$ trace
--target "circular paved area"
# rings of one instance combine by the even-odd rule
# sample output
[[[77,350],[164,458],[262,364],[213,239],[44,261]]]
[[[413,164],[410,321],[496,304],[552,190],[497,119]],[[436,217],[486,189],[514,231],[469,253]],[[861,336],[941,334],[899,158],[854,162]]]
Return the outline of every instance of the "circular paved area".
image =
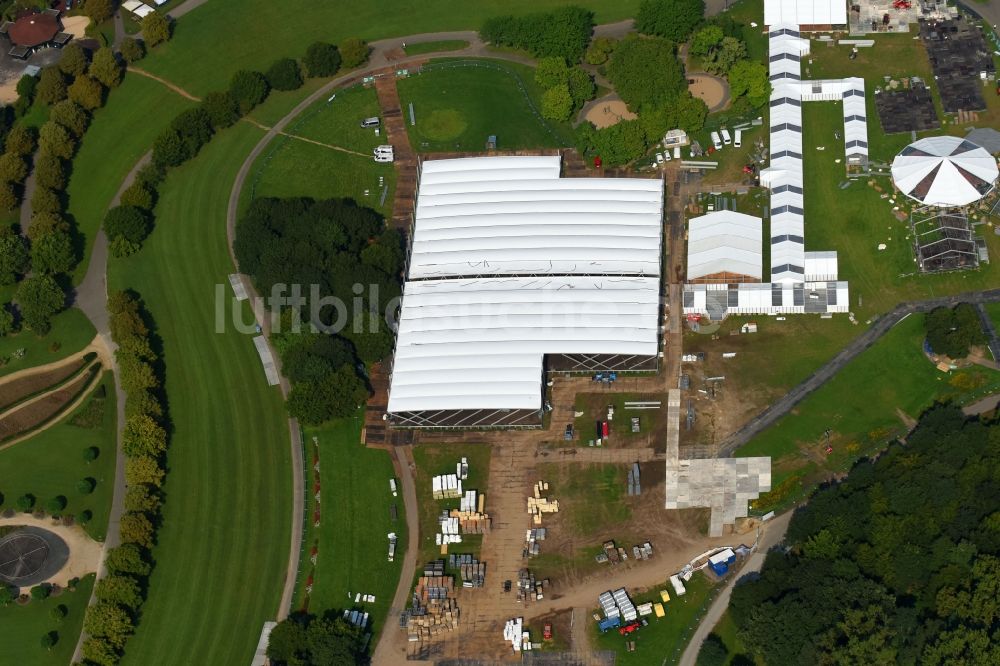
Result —
[[[730,96],[728,83],[722,78],[704,73],[691,74],[687,77],[694,83],[689,83],[689,89],[693,97],[702,99],[708,107],[709,112],[714,112],[722,109],[728,104]]]
[[[36,527],[29,526],[15,531],[0,539],[0,581],[20,587],[29,587],[45,581],[53,576],[62,569],[69,557],[69,549],[64,540],[50,531]]]

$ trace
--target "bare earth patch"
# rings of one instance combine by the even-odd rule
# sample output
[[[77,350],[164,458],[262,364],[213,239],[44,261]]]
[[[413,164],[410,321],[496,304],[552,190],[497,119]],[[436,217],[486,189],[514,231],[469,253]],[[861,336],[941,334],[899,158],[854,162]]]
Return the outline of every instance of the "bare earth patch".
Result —
[[[694,97],[702,99],[711,113],[725,107],[729,100],[728,84],[723,79],[707,74],[691,74],[688,78],[694,82],[689,84],[689,90]]]
[[[638,116],[630,111],[623,101],[615,99],[606,101],[599,100],[585,115],[585,119],[593,124],[596,128],[601,129],[612,126],[624,120],[634,120]]]

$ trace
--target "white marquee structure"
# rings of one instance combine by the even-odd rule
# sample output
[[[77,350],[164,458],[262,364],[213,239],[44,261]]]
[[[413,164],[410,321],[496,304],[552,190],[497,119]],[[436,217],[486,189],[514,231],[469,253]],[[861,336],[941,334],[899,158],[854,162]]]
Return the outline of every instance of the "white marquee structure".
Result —
[[[820,26],[824,27],[843,26],[847,25],[847,4],[845,0],[764,0],[764,22],[768,27],[783,24],[802,26]]]
[[[538,426],[543,405],[545,371],[655,370],[659,351],[660,293],[660,258],[662,254],[662,180],[643,179],[560,178],[560,157],[469,157],[422,163],[408,270],[401,307],[387,409],[394,424],[405,427],[443,427]]]
[[[693,282],[735,282],[737,278],[760,281],[763,277],[762,262],[762,222],[760,218],[724,209],[689,220],[687,278]]]
[[[943,207],[961,207],[978,201],[992,190],[1000,173],[996,159],[985,149],[965,139],[951,136],[937,136],[918,140],[905,148],[895,157],[891,169],[894,183],[904,194],[928,206]]]

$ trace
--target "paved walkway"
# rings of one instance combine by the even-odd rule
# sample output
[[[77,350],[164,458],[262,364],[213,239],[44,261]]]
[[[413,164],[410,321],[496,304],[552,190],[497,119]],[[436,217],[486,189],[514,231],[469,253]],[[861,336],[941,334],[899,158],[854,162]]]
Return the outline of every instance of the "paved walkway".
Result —
[[[979,303],[975,305],[981,321],[982,328],[987,338],[987,344],[994,362],[1000,362],[1000,337],[998,337],[997,331],[992,319],[986,310],[983,303]]]
[[[19,215],[19,224],[22,236],[27,236],[33,215],[33,211],[31,201],[36,189],[36,180],[33,165],[24,183],[22,198]]]
[[[712,631],[728,607],[733,587],[740,578],[748,574],[760,571],[769,550],[783,541],[793,514],[791,510],[764,523],[765,530],[757,549],[740,569],[731,573],[725,587],[712,603],[691,639],[680,660],[680,666],[695,666],[698,653],[705,639]]]
[[[134,73],[156,81],[167,87],[186,99],[197,102],[202,100],[195,96],[176,84],[168,80],[133,65],[128,65],[127,70]]]

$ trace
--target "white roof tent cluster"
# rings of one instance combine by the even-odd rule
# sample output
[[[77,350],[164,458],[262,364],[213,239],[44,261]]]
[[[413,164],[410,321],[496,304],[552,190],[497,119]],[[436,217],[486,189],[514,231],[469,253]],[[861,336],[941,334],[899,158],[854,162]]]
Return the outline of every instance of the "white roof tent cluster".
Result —
[[[979,200],[993,190],[999,173],[996,159],[985,149],[966,139],[950,136],[939,136],[921,139],[904,148],[894,159],[891,170],[894,183],[903,193],[925,205],[944,208],[966,206]]]
[[[396,425],[411,427],[472,427],[537,425],[542,407],[545,358],[550,355],[571,359],[577,370],[601,370],[609,362],[623,364],[620,369],[655,368],[658,353],[662,238],[662,181],[642,179],[560,179],[560,157],[501,157],[425,161],[421,168],[408,270],[400,313],[387,410]],[[550,361],[549,370],[562,369]]]
[[[843,0],[765,0],[764,7],[764,23],[768,26],[784,25],[809,26],[822,26],[826,27],[843,26],[847,24],[847,3]]]
[[[843,103],[845,152],[848,164],[866,164],[868,157],[868,140],[864,81],[860,77],[837,80],[801,81],[801,58],[809,54],[809,40],[801,37],[798,24],[771,23],[769,35],[769,65],[772,90],[770,101],[770,162],[768,168],[761,171],[761,184],[770,189],[770,283],[718,284],[686,285],[684,299],[684,314],[704,314],[715,320],[729,313],[767,314],[817,312],[825,313],[848,312],[848,283],[838,281],[836,252],[805,252],[805,242],[802,102],[840,99]],[[714,257],[711,267],[715,273],[726,272],[753,276],[746,265],[749,254],[734,247],[735,241],[727,234],[720,232],[707,238],[699,236],[699,245],[689,248],[689,279],[701,278],[705,258]],[[692,234],[696,227],[710,228],[725,215],[732,223],[734,214],[721,212],[692,220]],[[753,222],[760,225],[759,218],[738,218],[746,236]],[[716,247],[715,255],[702,255],[701,246]],[[818,7],[823,3],[807,3],[802,5]],[[769,2],[766,7],[787,4]]]

